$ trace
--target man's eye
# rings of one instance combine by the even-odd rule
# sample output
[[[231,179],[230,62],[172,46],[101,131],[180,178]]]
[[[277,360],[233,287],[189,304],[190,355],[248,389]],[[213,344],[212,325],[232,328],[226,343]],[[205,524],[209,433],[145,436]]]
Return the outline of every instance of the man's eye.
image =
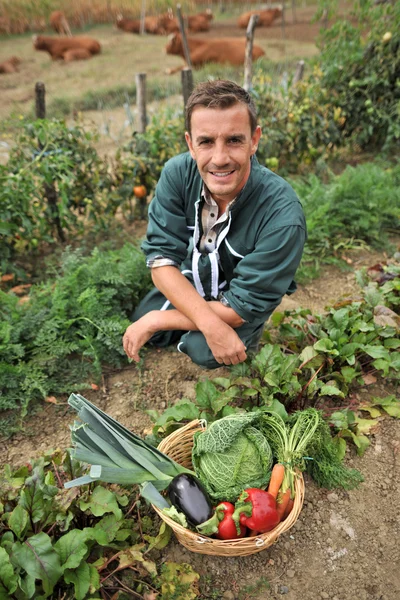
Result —
[[[230,143],[235,144],[239,144],[243,141],[239,138],[232,138],[230,141]]]
[[[200,146],[209,145],[211,144],[211,140],[202,140],[199,144]]]

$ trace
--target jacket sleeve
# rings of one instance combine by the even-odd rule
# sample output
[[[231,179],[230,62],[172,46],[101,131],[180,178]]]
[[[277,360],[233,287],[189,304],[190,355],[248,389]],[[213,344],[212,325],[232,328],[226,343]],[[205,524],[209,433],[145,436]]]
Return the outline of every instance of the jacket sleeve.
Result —
[[[147,231],[147,236],[141,247],[146,256],[147,263],[151,262],[157,257],[167,258],[180,265],[186,257],[191,233],[187,226],[183,188],[185,184],[185,180],[180,163],[176,165],[173,160],[166,162],[155,191],[155,195],[150,204],[148,217],[149,221]]]
[[[306,238],[306,228],[301,223],[280,226],[275,229],[266,229],[257,241],[254,251],[245,256],[238,264],[235,269],[233,278],[230,283],[228,291],[224,295],[233,309],[245,320],[250,323],[256,320],[267,320],[271,313],[279,304],[284,294],[295,291],[294,276],[300,262]]]

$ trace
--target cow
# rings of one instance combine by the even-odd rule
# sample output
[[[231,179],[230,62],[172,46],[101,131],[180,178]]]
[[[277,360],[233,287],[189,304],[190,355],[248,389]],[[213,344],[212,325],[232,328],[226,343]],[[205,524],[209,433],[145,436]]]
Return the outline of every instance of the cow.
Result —
[[[163,34],[168,33],[164,26],[165,16],[159,17],[149,16],[144,18],[144,29],[147,33],[154,34]],[[116,24],[118,28],[125,32],[130,33],[140,33],[141,22],[140,19],[133,19],[123,18],[122,15],[118,15],[116,20]]]
[[[7,17],[0,17],[0,34],[7,34],[7,35],[11,34],[11,22],[9,18]]]
[[[260,27],[264,26],[267,27],[272,25],[273,21],[277,18],[281,16],[282,12],[281,8],[274,8],[276,9],[256,10],[248,11],[240,16],[238,20],[238,26],[241,28],[247,28],[250,19],[253,14],[258,14],[259,18],[256,24],[256,27]]]
[[[62,11],[55,11],[50,14],[49,21],[50,25],[58,34],[67,36],[71,37],[72,36],[70,28],[67,19]]]
[[[138,19],[131,19],[123,18],[122,15],[118,15],[116,19],[116,25],[118,29],[120,29],[125,32],[130,33],[140,33],[140,20]]]
[[[187,25],[188,30],[192,33],[209,31],[210,27],[210,22],[213,17],[211,11],[188,16],[183,20]],[[180,32],[179,19],[174,17],[171,9],[168,9],[168,13],[162,14],[163,23],[166,33],[170,34],[171,33]]]
[[[18,67],[20,63],[21,62],[19,58],[15,56],[11,56],[11,57],[0,63],[0,74],[6,74],[13,73],[18,71]]]
[[[64,37],[56,38],[49,36],[35,35],[33,38],[33,45],[36,50],[42,50],[48,52],[53,60],[64,59],[64,55],[67,51],[81,49],[88,51],[92,56],[101,52],[101,46],[99,42],[93,38],[76,36],[74,37]]]
[[[234,65],[243,65],[245,57],[246,38],[224,38],[204,39],[187,37],[188,44],[192,66],[197,67],[210,62],[223,63],[228,63]],[[185,59],[181,33],[174,33],[169,36],[167,45],[165,49],[167,54],[178,55]],[[256,60],[265,54],[264,50],[257,45],[253,45],[252,56],[253,60]],[[171,74],[183,69],[184,66],[170,69],[166,73]]]
[[[63,58],[65,62],[69,62],[79,60],[85,60],[91,58],[92,54],[86,49],[82,48],[77,48],[75,49],[71,49],[64,52],[63,57]]]
[[[188,27],[189,31],[193,33],[205,31],[209,31],[210,27],[210,21],[206,15],[202,14],[195,15],[189,16],[187,18]]]

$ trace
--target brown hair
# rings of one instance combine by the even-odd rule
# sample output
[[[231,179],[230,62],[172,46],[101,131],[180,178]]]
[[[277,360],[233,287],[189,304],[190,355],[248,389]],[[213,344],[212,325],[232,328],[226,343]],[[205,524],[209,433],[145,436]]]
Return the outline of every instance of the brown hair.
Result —
[[[220,109],[229,108],[238,103],[246,104],[250,120],[251,132],[253,134],[257,126],[257,114],[255,105],[253,100],[249,93],[240,86],[233,82],[228,80],[215,80],[213,81],[208,81],[198,84],[189,97],[185,109],[185,126],[190,136],[191,134],[191,118],[194,108],[201,106],[208,108],[215,108]]]

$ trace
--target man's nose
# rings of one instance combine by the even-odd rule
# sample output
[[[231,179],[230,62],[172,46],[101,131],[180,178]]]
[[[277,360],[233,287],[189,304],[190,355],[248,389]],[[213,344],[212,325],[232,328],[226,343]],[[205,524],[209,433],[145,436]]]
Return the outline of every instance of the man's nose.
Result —
[[[226,165],[229,161],[229,156],[228,149],[225,143],[217,143],[214,145],[213,152],[213,163],[217,166],[222,166]]]

